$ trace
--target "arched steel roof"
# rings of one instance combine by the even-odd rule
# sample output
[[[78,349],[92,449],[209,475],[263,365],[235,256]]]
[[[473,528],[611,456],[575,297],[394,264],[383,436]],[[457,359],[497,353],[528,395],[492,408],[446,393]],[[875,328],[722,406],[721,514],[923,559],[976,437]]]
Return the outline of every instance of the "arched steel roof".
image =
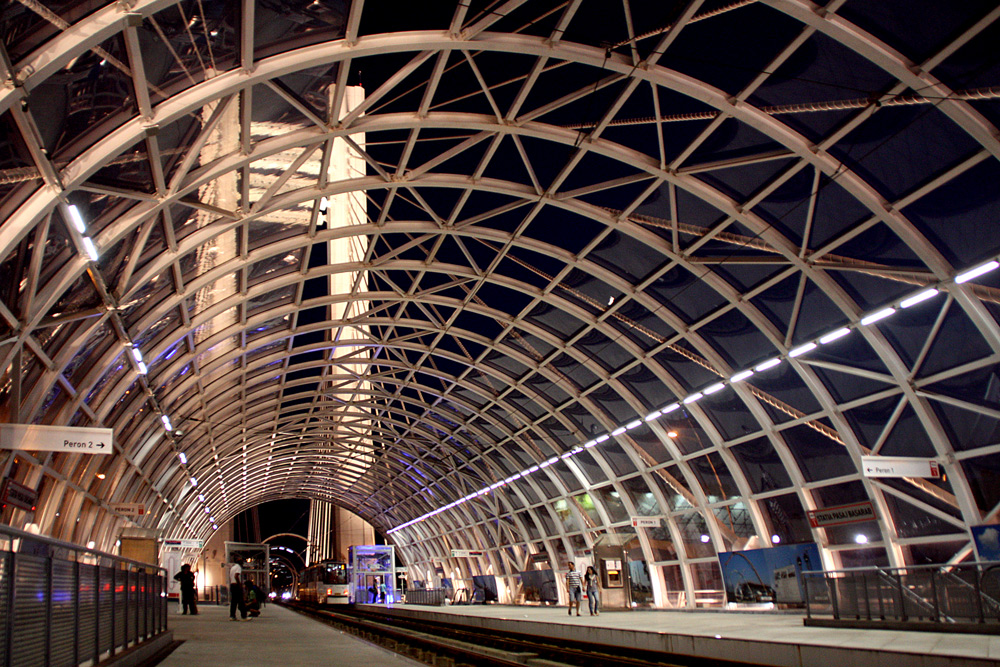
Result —
[[[993,53],[1000,10],[988,2],[879,5],[852,1],[759,0],[674,2],[470,1],[389,10],[379,2],[144,1],[13,4],[4,16],[0,255],[7,284],[0,294],[2,397],[7,421],[111,427],[117,436],[113,458],[22,452],[1,454],[5,473],[42,490],[41,528],[61,538],[112,541],[121,524],[110,501],[144,502],[153,510],[143,524],[170,536],[206,536],[216,524],[269,498],[308,497],[340,503],[391,535],[412,564],[442,562],[451,548],[485,549],[496,574],[512,574],[532,552],[582,554],[603,531],[638,534],[638,556],[655,566],[659,595],[711,582],[714,552],[780,541],[818,541],[828,565],[959,560],[970,555],[969,526],[997,519],[1000,502],[996,489],[1000,294],[994,274],[955,280],[999,256],[997,106],[1000,72]],[[945,473],[942,479],[874,480],[861,475],[861,456],[933,457]],[[869,500],[880,518],[855,530],[810,528],[807,510]],[[363,219],[335,226],[324,207],[351,197]],[[660,528],[631,528],[634,515],[659,516]],[[351,154],[349,169],[330,170],[336,151]],[[742,378],[769,358],[781,365]],[[867,317],[890,307],[892,315],[869,325]],[[360,84],[364,101],[344,102]]]

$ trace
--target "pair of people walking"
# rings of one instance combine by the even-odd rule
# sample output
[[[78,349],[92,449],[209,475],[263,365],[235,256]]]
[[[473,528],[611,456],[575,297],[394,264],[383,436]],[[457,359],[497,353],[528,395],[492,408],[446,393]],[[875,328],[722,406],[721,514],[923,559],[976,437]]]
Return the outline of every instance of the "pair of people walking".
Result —
[[[599,589],[599,579],[595,569],[589,565],[582,578],[580,574],[576,569],[574,562],[569,562],[566,579],[569,601],[568,613],[572,616],[575,605],[576,616],[580,616],[580,606],[582,601],[584,585],[586,586],[586,592],[588,600],[590,615],[599,615],[600,598]]]

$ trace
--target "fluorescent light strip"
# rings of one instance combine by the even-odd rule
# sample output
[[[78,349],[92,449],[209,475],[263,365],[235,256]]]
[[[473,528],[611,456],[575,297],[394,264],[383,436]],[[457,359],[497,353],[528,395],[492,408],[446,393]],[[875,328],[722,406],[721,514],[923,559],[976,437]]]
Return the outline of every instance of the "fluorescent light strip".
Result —
[[[627,430],[631,430],[636,428],[642,425],[643,421],[637,419],[627,424],[625,427]]]
[[[187,459],[186,455],[182,452],[180,452],[179,454],[178,452],[178,457],[181,463],[181,464],[186,465],[187,463]]]
[[[143,358],[141,352],[137,347],[131,347],[131,353],[134,359],[138,363],[143,363]]]
[[[726,384],[719,382],[708,387],[701,392],[706,396],[717,392],[725,388]]]
[[[165,428],[168,432],[173,430],[173,428],[169,418],[167,415],[161,415],[161,420]]]
[[[685,405],[693,403],[699,400],[703,396],[703,392],[698,392],[685,398],[682,402]]]
[[[781,363],[781,358],[774,358],[767,361],[761,363],[757,365],[754,369],[755,372],[761,372],[767,370],[776,366]]]
[[[96,262],[99,258],[99,254],[97,249],[92,239],[88,237],[82,237],[82,243],[86,252],[90,259],[92,261]]]
[[[827,334],[819,339],[819,344],[827,344],[848,335],[853,331],[849,328],[843,327]]]
[[[860,323],[863,327],[869,325],[887,318],[896,312],[896,309],[892,307],[887,307],[866,316],[860,320]]]
[[[939,294],[939,290],[935,288],[931,288],[920,292],[904,300],[900,303],[900,307],[904,309],[909,308],[915,305],[932,298]]]
[[[138,373],[142,375],[146,375],[148,373],[148,369],[144,362],[139,362],[137,363],[137,367]]]
[[[788,356],[791,358],[797,357],[816,348],[818,344],[814,342],[810,342],[799,346],[789,351]]]
[[[612,431],[610,435],[613,437],[615,437],[622,434],[627,430],[626,427],[622,426]]]
[[[955,276],[955,284],[962,284],[980,276],[990,272],[1000,267],[1000,262],[993,260]]]
[[[734,384],[742,381],[753,375],[754,371],[750,369],[734,374],[729,380],[731,384]]]
[[[67,210],[71,221],[74,227],[80,234],[84,234],[86,230],[86,226],[78,207],[75,205],[68,205]]]
[[[653,421],[658,418],[663,414],[661,410],[656,410],[656,411],[649,413],[644,419],[645,422]]]

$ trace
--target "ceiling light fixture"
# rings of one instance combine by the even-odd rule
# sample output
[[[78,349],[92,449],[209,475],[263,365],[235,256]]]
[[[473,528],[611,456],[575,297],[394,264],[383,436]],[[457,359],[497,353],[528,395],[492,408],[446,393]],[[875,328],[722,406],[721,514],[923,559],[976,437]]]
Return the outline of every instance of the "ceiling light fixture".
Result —
[[[742,381],[753,375],[754,371],[749,369],[735,374],[729,380],[731,384],[734,384]]]
[[[753,370],[758,373],[765,371],[774,367],[781,363],[781,358],[773,358],[757,365]]]
[[[920,292],[904,300],[900,303],[900,307],[906,309],[930,299],[936,296],[940,292],[935,288],[931,288]]]
[[[887,307],[866,316],[859,321],[862,326],[867,326],[887,318],[896,312],[896,309],[892,307]]]
[[[819,344],[827,344],[850,334],[852,330],[846,327],[843,327],[825,335],[819,339]]]
[[[88,237],[85,236],[81,238],[85,250],[91,261],[96,262],[99,258],[99,253],[93,241]]]
[[[75,205],[68,205],[67,210],[71,221],[74,227],[80,234],[84,234],[86,230],[86,226],[78,207]]]
[[[990,272],[1000,267],[1000,262],[992,259],[991,261],[957,275],[955,278],[955,283],[960,284],[967,282],[973,279]]]
[[[791,358],[797,357],[816,348],[818,344],[814,342],[810,342],[799,346],[789,351],[788,356]]]

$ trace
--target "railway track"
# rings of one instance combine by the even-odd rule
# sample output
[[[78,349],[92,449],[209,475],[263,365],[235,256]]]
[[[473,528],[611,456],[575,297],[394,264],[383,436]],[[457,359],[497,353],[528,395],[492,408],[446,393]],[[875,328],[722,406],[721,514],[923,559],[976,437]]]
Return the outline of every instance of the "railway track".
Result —
[[[331,609],[298,603],[285,603],[288,608],[330,624],[370,642],[435,667],[581,667],[745,667],[751,663],[723,661],[612,646],[590,642],[557,640],[533,635],[514,633],[498,634],[491,632],[448,623],[403,618],[370,610],[347,607]]]

